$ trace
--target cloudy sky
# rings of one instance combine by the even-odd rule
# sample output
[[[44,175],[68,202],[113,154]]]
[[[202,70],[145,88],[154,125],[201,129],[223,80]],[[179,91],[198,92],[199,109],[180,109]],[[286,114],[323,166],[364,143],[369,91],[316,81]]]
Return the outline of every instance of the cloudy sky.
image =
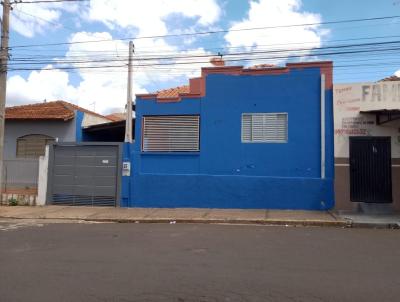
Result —
[[[187,83],[188,78],[198,76],[202,66],[208,66],[210,58],[219,54],[231,65],[250,65],[264,63],[283,65],[289,61],[322,60],[333,60],[335,65],[335,82],[349,82],[374,81],[393,74],[400,69],[400,60],[398,56],[400,40],[400,0],[340,0],[332,1],[310,0],[92,0],[88,1],[45,3],[22,3],[14,5],[11,18],[10,55],[7,100],[7,106],[62,99],[102,113],[121,111],[126,101],[126,68],[129,38],[135,43],[134,66],[134,93],[150,92]],[[390,17],[385,19],[367,20],[359,19]]]

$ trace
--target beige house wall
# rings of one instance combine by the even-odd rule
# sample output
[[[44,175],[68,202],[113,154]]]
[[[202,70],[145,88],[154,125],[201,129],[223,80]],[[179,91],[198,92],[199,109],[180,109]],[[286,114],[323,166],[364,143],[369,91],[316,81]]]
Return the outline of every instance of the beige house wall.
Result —
[[[350,181],[349,158],[349,136],[386,136],[391,137],[392,171],[393,208],[400,211],[400,121],[394,121],[380,125],[376,125],[376,116],[372,113],[365,113],[365,111],[385,108],[390,109],[400,109],[400,81],[392,82],[368,83],[360,83],[342,84],[334,85],[334,115],[335,159],[335,208],[338,210],[354,210],[358,208],[358,203],[350,202]]]

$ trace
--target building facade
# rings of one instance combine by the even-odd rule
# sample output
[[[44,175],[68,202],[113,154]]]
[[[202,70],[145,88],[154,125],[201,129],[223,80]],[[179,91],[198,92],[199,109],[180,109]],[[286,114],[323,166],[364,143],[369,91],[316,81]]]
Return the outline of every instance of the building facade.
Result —
[[[53,142],[79,142],[83,140],[83,129],[91,125],[110,122],[110,120],[98,114],[64,101],[55,101],[53,102],[41,103],[10,107],[6,108],[4,152],[3,182],[2,187],[3,191],[11,192],[31,192],[35,193],[37,187],[38,173],[39,157],[44,155],[46,146]]]
[[[281,68],[265,68],[221,67],[202,68],[202,77],[190,80],[190,85],[146,95],[138,95],[136,101],[135,143],[131,146],[125,145],[124,172],[121,206],[142,207],[187,207],[295,209],[324,210],[334,207],[334,174],[332,62],[315,62],[290,64]]]
[[[400,81],[383,81],[374,83],[354,83],[334,85],[335,160],[335,166],[336,180],[335,184],[336,202],[336,209],[346,211],[358,210],[363,207],[372,207],[390,210],[400,210],[400,186],[397,185],[400,181]]]

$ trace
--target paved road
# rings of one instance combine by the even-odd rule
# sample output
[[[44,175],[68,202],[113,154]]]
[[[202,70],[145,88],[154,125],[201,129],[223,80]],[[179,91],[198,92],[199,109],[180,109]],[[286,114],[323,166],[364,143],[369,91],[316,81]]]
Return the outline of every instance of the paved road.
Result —
[[[80,301],[84,302],[101,301],[170,301],[183,302],[228,301],[305,301],[309,302],[332,301],[400,301],[400,230],[388,230],[319,228],[294,228],[257,226],[138,224],[38,224],[34,221],[0,221],[0,301],[9,302],[19,301],[42,302]]]

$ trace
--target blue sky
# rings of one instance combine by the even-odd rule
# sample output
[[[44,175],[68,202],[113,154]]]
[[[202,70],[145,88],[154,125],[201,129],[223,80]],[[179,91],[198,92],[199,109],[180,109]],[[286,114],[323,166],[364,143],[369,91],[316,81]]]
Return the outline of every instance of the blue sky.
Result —
[[[334,78],[335,83],[348,82],[375,81],[400,71],[397,43],[367,46],[368,52],[322,56],[316,48],[352,44],[400,41],[400,18],[333,24],[317,24],[324,22],[400,15],[400,0],[339,0],[333,1],[311,0],[201,0],[92,0],[80,3],[31,4],[25,3],[15,5],[12,13],[10,42],[11,52],[7,105],[62,99],[105,113],[122,110],[126,96],[126,71],[127,41],[119,38],[159,36],[155,38],[135,39],[135,68],[134,93],[149,92],[186,83],[189,77],[199,76],[201,66],[208,66],[209,59],[219,53],[224,54],[228,64],[242,64],[249,65],[263,63],[282,65],[289,61],[329,59],[335,61]],[[232,30],[228,32],[205,35],[186,35],[190,33],[216,30]],[[281,27],[290,25],[313,23],[318,25],[297,27]],[[274,27],[279,28],[239,31],[245,28]],[[67,42],[71,44],[35,46],[31,45]],[[340,48],[325,50],[331,52],[344,51]],[[280,56],[271,55],[271,51],[278,51]],[[164,37],[171,34],[182,36]]]

